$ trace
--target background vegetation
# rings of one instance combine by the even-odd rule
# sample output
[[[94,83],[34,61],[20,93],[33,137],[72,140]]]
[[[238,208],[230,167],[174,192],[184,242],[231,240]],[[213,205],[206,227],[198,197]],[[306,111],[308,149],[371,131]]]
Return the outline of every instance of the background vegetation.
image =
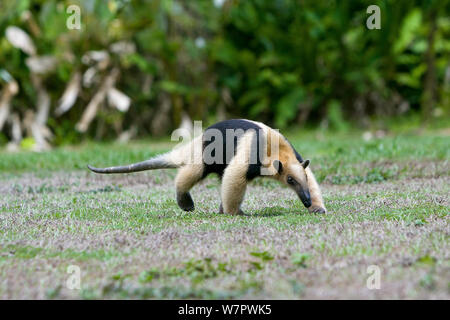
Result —
[[[88,137],[126,140],[133,136],[165,134],[180,125],[183,119],[203,120],[209,123],[223,118],[246,117],[266,122],[279,128],[297,124],[344,130],[353,125],[365,128],[370,126],[371,120],[414,113],[419,124],[424,125],[434,118],[448,116],[450,91],[450,5],[448,0],[412,1],[212,0],[193,1],[171,0],[134,1],[120,0],[73,0],[69,1],[3,0],[0,4],[0,88],[2,92],[0,106],[0,142],[12,142],[11,147],[18,146],[42,149],[63,143],[74,143]],[[370,30],[366,28],[367,6],[377,4],[381,9],[381,30]],[[75,3],[81,8],[81,30],[69,30],[65,24],[72,15],[66,8]],[[19,27],[26,36],[11,27]]]

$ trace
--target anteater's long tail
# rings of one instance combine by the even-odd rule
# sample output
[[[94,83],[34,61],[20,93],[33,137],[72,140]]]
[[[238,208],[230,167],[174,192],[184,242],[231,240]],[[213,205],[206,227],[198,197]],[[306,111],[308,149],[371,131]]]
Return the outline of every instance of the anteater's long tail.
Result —
[[[127,173],[143,171],[148,170],[159,169],[172,168],[176,168],[180,166],[167,159],[167,155],[161,155],[154,158],[144,161],[124,166],[119,166],[103,168],[98,168],[88,165],[88,168],[92,171],[98,173],[106,174],[117,173]]]
[[[186,144],[177,146],[168,153],[162,154],[148,160],[125,166],[121,166],[102,168],[96,168],[89,165],[87,166],[91,171],[104,174],[119,173],[128,173],[148,170],[159,169],[178,168],[184,165],[191,163],[196,160],[200,162],[202,161],[202,136],[198,136]]]

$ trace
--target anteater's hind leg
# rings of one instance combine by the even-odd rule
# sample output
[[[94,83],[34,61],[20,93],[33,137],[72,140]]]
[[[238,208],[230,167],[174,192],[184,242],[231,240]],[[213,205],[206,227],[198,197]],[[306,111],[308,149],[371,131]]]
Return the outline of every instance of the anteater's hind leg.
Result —
[[[202,178],[203,170],[203,164],[195,164],[191,165],[187,165],[180,168],[176,177],[175,181],[177,197],[177,202],[180,208],[185,211],[193,211],[195,207],[191,196],[189,190]]]
[[[323,199],[321,193],[320,188],[310,168],[309,167],[305,169],[308,181],[308,185],[310,193],[312,205],[308,208],[309,212],[316,213],[325,213],[327,212],[323,202]]]

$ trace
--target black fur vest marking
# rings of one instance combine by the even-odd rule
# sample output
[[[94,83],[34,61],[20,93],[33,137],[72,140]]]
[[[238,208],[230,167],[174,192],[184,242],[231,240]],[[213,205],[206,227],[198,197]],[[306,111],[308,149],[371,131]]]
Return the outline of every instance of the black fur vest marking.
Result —
[[[215,140],[213,135],[208,136],[207,130],[214,129],[221,132],[223,144],[223,158],[221,163],[206,164],[204,160],[205,169],[204,167],[203,177],[205,177],[211,173],[216,173],[221,177],[223,174],[225,169],[228,165],[235,154],[238,143],[239,137],[234,136],[233,150],[227,150],[226,141],[226,129],[242,129],[244,133],[251,129],[255,131],[257,142],[252,144],[252,148],[254,147],[257,149],[250,152],[256,152],[256,155],[259,155],[260,142],[262,129],[261,127],[254,123],[246,120],[238,119],[232,119],[219,122],[207,128],[203,135],[203,150]],[[261,162],[258,156],[255,164],[250,164],[246,176],[249,181],[260,175],[261,167]],[[216,156],[214,150],[211,155],[212,157]]]

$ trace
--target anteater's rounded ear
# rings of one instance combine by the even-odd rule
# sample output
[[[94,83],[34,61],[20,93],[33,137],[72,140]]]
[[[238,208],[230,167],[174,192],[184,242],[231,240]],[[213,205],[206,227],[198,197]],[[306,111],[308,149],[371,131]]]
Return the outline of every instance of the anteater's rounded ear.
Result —
[[[281,162],[278,160],[274,160],[273,163],[274,168],[278,171],[279,174],[281,174],[283,170],[283,166]]]
[[[303,162],[302,161],[302,166],[306,169],[310,163],[310,160],[308,159],[306,160]]]

